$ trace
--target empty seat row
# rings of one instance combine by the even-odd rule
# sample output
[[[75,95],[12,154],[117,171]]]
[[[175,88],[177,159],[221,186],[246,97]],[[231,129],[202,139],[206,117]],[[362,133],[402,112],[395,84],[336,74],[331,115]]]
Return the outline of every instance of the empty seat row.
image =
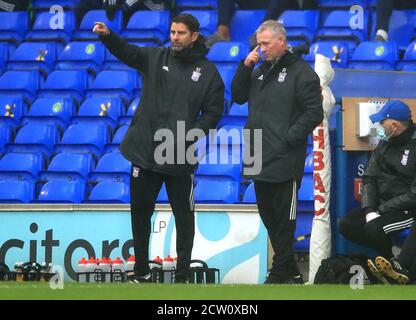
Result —
[[[0,180],[0,202],[15,203],[44,202],[52,203],[56,202],[77,203],[97,201],[98,202],[114,202],[130,203],[129,187],[129,183],[124,181],[101,181],[90,186],[85,181],[79,180],[58,180],[50,180],[40,186],[39,194],[37,191],[37,186],[36,182],[28,180]],[[211,178],[201,178],[195,183],[194,198],[196,203],[214,203],[233,204],[239,202],[239,186],[238,182],[231,180]],[[303,182],[299,195],[299,204],[306,203],[303,207],[297,209],[303,212],[313,212],[313,186]],[[247,189],[244,195],[243,203],[255,203],[255,198],[253,188],[253,183]],[[158,202],[168,202],[168,195],[164,184],[157,199]],[[310,180],[307,175],[305,182]]]
[[[49,74],[45,81],[37,71],[6,71],[0,78],[0,94],[4,96],[23,96],[27,104],[31,104],[36,97],[56,97],[73,99],[78,105],[85,97],[94,97],[101,96],[122,98],[126,104],[134,94],[139,95],[141,86],[140,78],[136,72],[127,70],[123,71],[107,70],[102,71],[91,81],[86,71],[80,70],[73,70],[65,71],[57,70]]]

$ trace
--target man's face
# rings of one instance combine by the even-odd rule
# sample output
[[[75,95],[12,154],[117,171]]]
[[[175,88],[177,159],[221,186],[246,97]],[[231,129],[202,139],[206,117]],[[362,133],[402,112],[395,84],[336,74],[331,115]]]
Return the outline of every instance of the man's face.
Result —
[[[285,40],[282,35],[277,35],[270,30],[267,29],[262,32],[257,34],[257,42],[260,47],[261,51],[263,54],[266,61],[271,61],[281,56],[286,49],[287,49],[287,45]]]
[[[174,51],[179,52],[185,49],[186,48],[191,47],[195,41],[196,41],[200,33],[196,32],[192,34],[186,25],[182,23],[177,23],[173,22],[171,26],[170,33],[171,47]]]
[[[384,128],[386,136],[389,137],[393,137],[397,135],[398,128],[398,124],[396,120],[388,119],[386,119],[380,122],[381,126]]]

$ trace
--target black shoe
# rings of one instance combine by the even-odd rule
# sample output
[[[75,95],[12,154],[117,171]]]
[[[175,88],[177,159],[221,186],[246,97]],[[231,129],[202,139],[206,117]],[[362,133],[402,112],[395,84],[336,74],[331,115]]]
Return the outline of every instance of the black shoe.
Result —
[[[291,284],[304,285],[304,282],[301,274],[297,274],[299,275],[289,276],[286,281],[287,284]]]
[[[409,283],[409,274],[408,270],[401,266],[399,262],[393,258],[393,259],[388,260],[380,256],[379,256],[374,260],[378,270],[383,274],[383,276],[388,278],[390,283],[395,284],[405,284]]]
[[[370,259],[368,259],[367,262],[367,264],[371,273],[380,283],[385,284],[390,284],[390,283],[384,276],[380,271],[374,261]]]
[[[130,283],[136,283],[134,284],[141,283],[148,283],[152,282],[152,277],[150,273],[143,275],[140,276],[134,273],[135,272],[131,272],[127,274],[127,281]]]
[[[174,283],[182,283],[189,284],[189,277],[188,277],[184,275],[175,275],[174,278]]]
[[[264,284],[281,284],[285,283],[286,279],[287,279],[287,275],[285,274],[277,274],[269,272],[265,279]]]

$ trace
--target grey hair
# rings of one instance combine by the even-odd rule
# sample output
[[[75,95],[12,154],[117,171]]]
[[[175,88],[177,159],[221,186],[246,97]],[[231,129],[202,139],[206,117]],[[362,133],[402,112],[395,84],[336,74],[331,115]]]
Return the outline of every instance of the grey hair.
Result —
[[[282,35],[286,41],[286,31],[282,23],[279,22],[275,20],[269,20],[265,21],[260,25],[256,31],[256,34],[259,34],[265,31],[265,30],[269,30],[277,36]]]

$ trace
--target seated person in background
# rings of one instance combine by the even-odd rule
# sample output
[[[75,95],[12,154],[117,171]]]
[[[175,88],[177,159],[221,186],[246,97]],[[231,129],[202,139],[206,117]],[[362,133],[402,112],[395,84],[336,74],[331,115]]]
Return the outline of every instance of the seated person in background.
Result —
[[[29,2],[31,1],[27,0],[0,0],[0,11],[12,12],[21,11],[26,11],[28,8]]]
[[[286,10],[296,10],[300,9],[304,10],[309,9],[316,9],[317,7],[316,0],[218,0],[218,25],[217,32],[207,38],[206,45],[209,49],[215,43],[221,41],[230,41],[230,23],[237,3],[238,9],[245,10],[255,10],[266,9],[266,15],[263,21],[270,20],[275,20]],[[253,48],[256,44],[255,33],[250,39],[250,43]]]
[[[371,260],[368,260],[368,266],[373,275],[386,284],[408,284],[416,282],[416,223],[413,223],[409,234],[397,259],[394,258],[390,259],[380,256],[376,257],[375,261]]]
[[[416,211],[416,128],[412,121],[411,112],[408,106],[403,102],[397,100],[387,102],[379,112],[370,116],[372,123],[380,122],[378,133],[380,140],[371,157],[363,179],[362,200],[361,208],[355,208],[339,221],[339,231],[346,238],[356,243],[376,250],[377,254],[388,259],[393,258],[391,233],[411,227]]]
[[[384,42],[388,42],[388,33],[389,21],[393,10],[395,9],[397,10],[416,9],[416,0],[378,0],[376,10],[376,34],[375,41]]]
[[[82,0],[75,6],[75,13],[77,20],[78,25],[80,24],[83,17],[87,11],[92,10],[97,10],[102,9],[106,10],[108,19],[113,20],[116,9],[120,9],[123,11],[124,23],[126,25],[131,16],[137,11],[142,10],[166,10],[170,9],[171,0]]]

